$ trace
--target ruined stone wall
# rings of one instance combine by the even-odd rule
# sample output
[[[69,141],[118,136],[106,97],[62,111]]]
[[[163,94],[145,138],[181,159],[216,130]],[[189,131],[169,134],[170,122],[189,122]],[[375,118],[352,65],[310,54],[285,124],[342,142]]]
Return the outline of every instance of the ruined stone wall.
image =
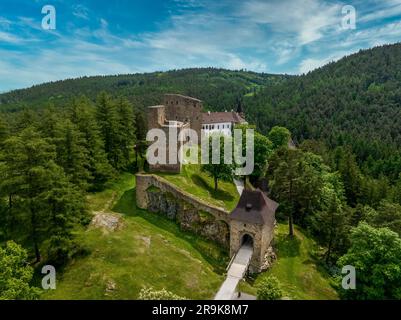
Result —
[[[191,231],[210,240],[217,242],[228,249],[230,240],[229,219],[229,212],[223,209],[208,204],[186,192],[179,189],[173,184],[158,176],[149,174],[136,174],[136,189],[137,205],[141,208],[149,210],[150,212],[161,213],[178,223],[182,229]]]
[[[166,108],[166,116],[168,120],[176,120],[184,122],[190,122],[190,127],[197,132],[199,140],[200,139],[202,122],[202,111],[203,107],[201,101],[197,99],[177,94],[165,94],[163,102]]]
[[[187,123],[175,123],[173,122],[169,123],[165,120],[169,120],[166,116],[166,108],[162,105],[156,106],[148,107],[148,113],[147,117],[148,121],[148,129],[158,129],[163,131],[165,135],[166,141],[166,145],[158,145],[158,152],[166,155],[166,163],[162,164],[149,164],[149,168],[151,172],[160,172],[179,173],[181,170],[181,166],[179,154],[181,146],[186,142],[178,139],[180,132],[189,128],[191,124]],[[177,157],[170,162],[170,153],[173,147],[176,151]],[[171,137],[175,138],[175,141],[170,141]]]
[[[147,120],[148,130],[152,129],[153,128],[159,128],[160,124],[162,124],[166,121],[165,114],[165,106],[161,105],[157,106],[148,107],[147,112]]]

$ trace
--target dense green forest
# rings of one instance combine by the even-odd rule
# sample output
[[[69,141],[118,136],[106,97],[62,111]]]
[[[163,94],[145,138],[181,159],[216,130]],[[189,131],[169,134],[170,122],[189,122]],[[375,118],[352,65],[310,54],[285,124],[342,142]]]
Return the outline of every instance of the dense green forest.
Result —
[[[140,110],[150,105],[159,104],[164,93],[180,93],[202,99],[205,107],[214,110],[221,110],[233,108],[238,97],[245,94],[255,92],[266,85],[278,83],[288,78],[287,76],[263,74],[243,71],[233,71],[210,68],[200,68],[198,69],[188,69],[173,71],[142,74],[108,76],[86,77],[42,84],[26,89],[12,91],[0,95],[0,110],[7,111],[18,111],[26,107],[34,109],[40,109],[49,104],[53,104],[57,106],[66,106],[74,96],[84,95],[94,101],[101,90],[116,96],[123,96]]]
[[[276,217],[289,220],[289,232],[292,236],[294,223],[313,235],[325,250],[320,257],[322,264],[334,276],[338,276],[341,265],[348,264],[359,265],[365,271],[359,289],[353,293],[341,292],[343,298],[362,299],[400,298],[401,232],[401,45],[397,44],[365,50],[302,76],[283,76],[217,69],[193,69],[145,74],[82,78],[45,84],[0,95],[0,243],[12,239],[27,249],[32,264],[47,262],[62,266],[72,257],[85,251],[75,239],[74,229],[86,226],[91,221],[85,203],[86,193],[103,189],[106,183],[125,171],[135,172],[138,166],[137,155],[143,153],[144,139],[146,130],[144,108],[148,105],[160,103],[162,94],[170,92],[190,95],[204,100],[205,108],[211,110],[233,109],[242,98],[247,119],[259,131],[255,144],[257,169],[250,179],[255,184],[267,179],[271,197],[281,203]],[[17,262],[24,256],[20,249],[9,243],[7,249]],[[24,286],[17,298],[32,297],[33,291]],[[297,144],[297,149],[288,148],[290,135]]]
[[[383,175],[394,181],[398,178],[401,168],[401,44],[395,44],[362,51],[325,66],[306,75],[293,77],[284,82],[257,92],[246,100],[246,111],[249,121],[255,124],[265,134],[273,125],[282,125],[288,128],[293,134],[295,140],[300,143],[306,139],[315,139],[322,140],[330,150],[337,146],[350,146],[357,160],[363,171],[377,178]]]

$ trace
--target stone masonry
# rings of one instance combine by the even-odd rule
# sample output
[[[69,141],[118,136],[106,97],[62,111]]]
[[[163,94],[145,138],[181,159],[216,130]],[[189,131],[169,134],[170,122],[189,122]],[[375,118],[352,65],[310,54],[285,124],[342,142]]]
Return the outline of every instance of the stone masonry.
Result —
[[[252,238],[253,252],[249,270],[252,272],[260,272],[266,264],[267,253],[270,249],[274,232],[274,215],[268,223],[252,222],[243,221],[232,216],[229,211],[209,204],[180,189],[176,186],[159,176],[152,174],[144,174],[140,173],[136,175],[136,192],[137,206],[155,213],[162,213],[179,224],[181,228],[195,233],[210,240],[215,241],[230,251],[230,256],[235,255],[243,243],[246,236]]]

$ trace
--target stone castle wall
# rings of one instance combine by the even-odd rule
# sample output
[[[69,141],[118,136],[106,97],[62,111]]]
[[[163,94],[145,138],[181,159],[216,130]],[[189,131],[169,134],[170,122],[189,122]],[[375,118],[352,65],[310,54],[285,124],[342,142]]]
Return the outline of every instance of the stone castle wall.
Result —
[[[203,110],[202,102],[199,100],[194,98],[176,94],[165,94],[164,97],[163,104],[166,108],[166,116],[168,120],[176,120],[186,122],[190,122],[190,127],[197,132],[199,139],[201,135],[202,117],[202,108]]]
[[[217,242],[230,252],[230,257],[236,254],[242,244],[244,235],[248,235],[252,238],[254,251],[251,261],[249,269],[252,273],[265,270],[270,263],[266,263],[272,259],[271,253],[273,252],[271,247],[274,233],[274,225],[262,225],[245,223],[236,220],[230,219],[230,213],[224,209],[209,204],[180,189],[171,183],[159,176],[151,174],[142,174],[140,173],[136,175],[136,196],[138,208],[146,209],[151,212],[164,214],[170,219],[176,221],[182,229],[190,231],[210,240]]]
[[[265,255],[272,243],[274,232],[274,226],[262,225],[249,224],[238,221],[232,220],[230,224],[230,257],[237,253],[242,244],[243,236],[248,235],[252,238],[253,242],[253,246],[254,250],[249,269],[251,273],[258,272],[262,271],[262,267],[265,263]]]
[[[183,230],[191,231],[201,236],[218,243],[229,250],[230,245],[229,212],[221,208],[210,205],[177,188],[175,185],[156,175],[148,174],[136,174],[136,195],[138,207],[149,210],[150,212],[161,213],[165,215],[170,219],[175,220]]]

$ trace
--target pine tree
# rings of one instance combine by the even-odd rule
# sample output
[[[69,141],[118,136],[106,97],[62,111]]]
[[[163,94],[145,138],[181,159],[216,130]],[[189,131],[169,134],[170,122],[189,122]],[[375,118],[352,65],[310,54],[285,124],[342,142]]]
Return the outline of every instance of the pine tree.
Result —
[[[120,159],[118,160],[120,169],[126,169],[130,163],[130,154],[133,149],[136,142],[135,139],[135,119],[132,106],[130,104],[127,99],[119,98],[116,102],[116,109],[118,117],[118,125],[116,129],[118,144],[118,148]]]
[[[340,147],[335,150],[335,158],[336,168],[340,173],[344,184],[345,192],[348,202],[351,206],[355,206],[358,202],[361,196],[361,192],[362,178],[361,173],[356,161],[355,156],[348,148],[347,149]]]
[[[57,164],[63,167],[65,172],[70,179],[71,182],[78,186],[83,190],[87,190],[92,177],[89,170],[90,166],[89,159],[89,152],[86,147],[84,136],[69,119],[59,123],[56,129],[56,136]]]
[[[288,215],[289,229],[289,235],[294,236],[294,220],[297,219],[302,225],[305,220],[307,213],[313,212],[319,208],[320,201],[324,182],[323,177],[324,169],[321,158],[315,155],[308,153],[303,153],[298,149],[294,150],[285,147],[278,150],[270,165],[273,166],[273,179],[271,182],[272,195],[280,202],[280,205]]]
[[[331,262],[333,252],[336,253],[341,253],[341,250],[346,247],[349,229],[349,224],[346,210],[344,210],[341,202],[333,192],[325,209],[314,214],[311,220],[312,228],[317,231],[317,238],[327,249],[325,256],[326,263]]]
[[[3,185],[13,187],[12,193],[25,205],[19,207],[23,225],[26,226],[25,230],[29,239],[32,244],[35,257],[37,262],[41,260],[41,246],[45,240],[49,238],[49,234],[55,233],[54,228],[49,228],[48,222],[51,216],[56,214],[67,221],[71,220],[70,212],[75,212],[76,203],[83,201],[81,193],[75,193],[75,198],[70,195],[74,194],[70,189],[67,179],[62,168],[56,165],[55,161],[56,157],[55,148],[38,134],[38,132],[32,127],[23,130],[20,134],[7,139],[5,143],[3,159],[6,173]],[[69,232],[66,224],[62,224],[59,217],[58,224],[58,228],[62,228],[64,232]],[[63,203],[63,207],[59,206],[56,213],[54,205],[56,200]],[[63,186],[61,193],[60,186]],[[54,223],[51,227],[55,227]]]
[[[48,262],[57,265],[63,265],[78,251],[80,247],[74,238],[73,231],[75,225],[86,222],[88,218],[85,209],[85,198],[80,189],[71,184],[60,168],[54,171],[53,182],[52,188],[47,191],[44,196],[48,212],[47,221],[47,248]]]
[[[115,106],[110,96],[107,93],[103,92],[98,95],[96,103],[96,117],[104,144],[105,151],[110,162],[114,168],[117,168],[119,163],[120,152],[117,148],[118,143],[117,139],[118,121],[118,117]]]
[[[141,157],[145,154],[147,145],[146,136],[147,126],[146,121],[143,115],[143,112],[136,112],[135,114],[136,134],[135,155],[135,168],[139,168],[138,160],[138,156]]]
[[[91,189],[102,189],[105,183],[114,175],[114,171],[110,164],[108,163],[107,156],[104,149],[104,144],[101,137],[101,133],[95,117],[95,110],[88,99],[82,96],[81,98],[73,100],[69,110],[70,117],[71,121],[83,135],[84,145],[87,151],[88,169],[91,175]]]
[[[45,108],[41,114],[40,120],[38,126],[39,129],[43,137],[50,139],[52,143],[56,144],[55,138],[56,140],[57,131],[57,127],[60,122],[64,121],[64,117],[62,116],[61,111],[57,110],[54,106],[55,105],[50,105]]]
[[[0,148],[7,137],[8,135],[8,127],[6,123],[3,119],[3,116],[0,112]]]
[[[24,200],[29,228],[29,234],[34,250],[36,261],[40,261],[41,257],[40,250],[40,244],[43,239],[40,232],[41,228],[43,200],[41,198],[44,192],[51,187],[51,172],[56,166],[54,163],[55,155],[54,148],[43,139],[39,135],[33,128],[27,128],[17,136],[12,137],[5,142],[5,154],[3,158],[9,172],[8,177],[12,183],[5,184],[16,186],[14,193],[19,197]]]

